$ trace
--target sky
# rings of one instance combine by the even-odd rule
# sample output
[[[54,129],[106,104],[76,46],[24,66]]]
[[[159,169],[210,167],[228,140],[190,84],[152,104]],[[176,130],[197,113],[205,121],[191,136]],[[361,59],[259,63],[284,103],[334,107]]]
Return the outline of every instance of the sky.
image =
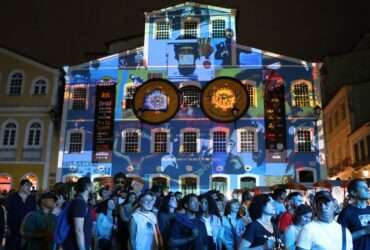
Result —
[[[87,60],[86,53],[98,54],[106,52],[106,42],[125,37],[140,35],[144,34],[144,12],[158,9],[185,2],[183,1],[171,0],[66,0],[62,1],[42,0],[2,0],[0,4],[0,44],[6,47],[56,67],[81,63]],[[351,1],[335,0],[316,0],[312,1],[302,0],[210,0],[197,2],[205,4],[237,9],[237,43],[285,55],[310,61],[321,61],[326,57],[350,52],[364,35],[370,32],[370,1],[364,0]]]

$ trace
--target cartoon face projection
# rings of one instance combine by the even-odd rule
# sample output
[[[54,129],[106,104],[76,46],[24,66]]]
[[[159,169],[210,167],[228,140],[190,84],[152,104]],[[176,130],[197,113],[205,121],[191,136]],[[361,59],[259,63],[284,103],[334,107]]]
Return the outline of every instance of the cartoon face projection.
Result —
[[[153,124],[160,124],[165,122],[169,120],[174,116],[175,116],[179,108],[180,102],[180,98],[176,87],[170,82],[166,80],[162,79],[151,79],[141,85],[137,89],[134,96],[133,101],[133,110],[135,115],[142,121],[146,123]]]
[[[244,86],[239,80],[233,78],[225,77],[219,77],[208,83],[202,91],[201,104],[202,109],[206,116],[215,121],[220,122],[231,122],[242,117],[247,110],[249,106],[249,102],[248,95]]]
[[[145,110],[156,111],[166,111],[168,107],[169,102],[169,98],[165,93],[158,89],[159,90],[154,90],[145,96],[144,99],[143,109]]]
[[[227,88],[218,88],[220,89],[216,89],[212,97],[211,101],[214,106],[215,104],[215,107],[220,109],[224,112],[226,112],[228,110],[233,108],[236,102],[236,96],[234,92],[231,89]]]
[[[175,59],[177,59],[178,63],[178,67],[179,73],[185,76],[192,75],[195,70],[195,62],[199,57],[197,45],[197,43],[193,43],[187,44],[179,43],[181,44],[177,44],[174,46],[175,52]]]

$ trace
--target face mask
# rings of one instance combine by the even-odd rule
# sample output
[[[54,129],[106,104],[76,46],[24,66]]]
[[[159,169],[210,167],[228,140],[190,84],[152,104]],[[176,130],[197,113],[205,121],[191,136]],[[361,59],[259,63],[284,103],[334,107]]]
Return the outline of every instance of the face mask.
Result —
[[[118,204],[120,205],[126,200],[124,198],[120,197],[118,199]]]

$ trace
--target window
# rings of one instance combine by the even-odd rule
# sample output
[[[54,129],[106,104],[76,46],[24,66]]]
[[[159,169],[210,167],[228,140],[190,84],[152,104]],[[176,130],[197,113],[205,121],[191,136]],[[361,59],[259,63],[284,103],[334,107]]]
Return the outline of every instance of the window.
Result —
[[[22,89],[22,85],[24,78],[22,73],[18,72],[17,72],[13,74],[12,74],[10,78],[9,86],[8,87],[8,95],[18,96],[21,95]]]
[[[87,88],[85,87],[73,87],[72,92],[72,109],[75,110],[85,110],[87,106]]]
[[[27,146],[40,146],[41,140],[41,134],[42,128],[40,123],[38,122],[33,122],[29,127],[28,131]]]
[[[68,152],[71,153],[81,153],[83,150],[83,141],[84,137],[83,132],[79,131],[71,131],[69,135],[69,148]]]
[[[170,23],[165,21],[161,21],[156,23],[156,39],[158,40],[162,40],[169,39],[170,37]]]
[[[195,129],[184,129],[182,132],[182,138],[181,136],[182,141],[181,145],[180,152],[185,153],[194,153],[198,152],[199,147],[198,146],[199,130]]]
[[[14,147],[16,146],[17,132],[17,124],[13,122],[8,122],[4,127],[4,129],[2,135],[2,144],[3,146]]]
[[[223,131],[213,131],[212,138],[213,144],[212,146],[213,152],[227,152],[227,132]]]
[[[246,128],[242,129],[238,129],[238,152],[254,152],[258,151],[257,140],[257,133],[255,128]]]
[[[140,134],[138,130],[131,130],[131,129],[123,132],[123,152],[130,153],[138,153],[140,150]]]
[[[183,25],[184,25],[184,38],[197,38],[198,36],[198,22],[196,21],[192,21],[193,20],[189,21],[185,21]]]
[[[154,132],[154,152],[157,153],[163,153],[168,152],[168,132],[164,131]]]
[[[344,101],[341,105],[342,120],[345,120],[346,118],[346,109]]]
[[[217,19],[212,21],[212,37],[215,38],[221,38],[225,37],[225,20],[219,19]]]
[[[133,98],[136,90],[136,86],[133,84],[127,84],[125,87],[125,94],[124,98],[125,100],[125,104],[123,108],[126,109],[132,109],[133,107]]]
[[[298,172],[298,181],[301,183],[313,183],[315,180],[314,171],[310,170],[302,170]]]
[[[188,194],[195,193],[197,192],[198,187],[197,182],[197,178],[195,177],[182,177],[180,178],[181,188],[181,192],[182,192],[184,196]]]
[[[296,83],[292,84],[292,105],[298,107],[312,107],[313,105],[312,87],[311,83],[303,81],[304,82],[301,81]]]
[[[365,142],[366,141],[362,140],[360,142],[360,149],[361,161],[364,161],[366,158],[365,146]]]
[[[33,85],[32,91],[32,95],[46,95],[47,91],[47,82],[45,80],[39,79],[41,80],[37,80]]]
[[[256,179],[252,177],[241,177],[240,180],[240,189],[251,189],[256,187]]]
[[[153,78],[161,79],[163,77],[162,73],[158,72],[151,72],[149,73],[148,74],[148,79],[155,79]]]
[[[193,86],[188,86],[181,88],[182,98],[182,107],[199,107],[200,105],[200,94],[201,90],[197,87]]]
[[[157,186],[162,188],[162,190],[170,188],[169,187],[169,182],[167,178],[162,176],[156,176],[152,178],[152,182],[151,185],[153,188],[153,186]]]
[[[312,150],[312,145],[311,140],[312,142],[312,135],[311,137],[312,131],[311,129],[298,128],[296,132],[296,146],[297,152],[311,152]]]
[[[228,190],[227,185],[227,178],[225,177],[212,177],[212,190],[216,190],[220,192],[225,194]]]
[[[250,107],[257,107],[256,91],[256,87],[248,84],[245,84],[246,88],[249,98]]]
[[[357,143],[355,144],[354,145],[354,154],[355,162],[361,161],[360,160],[360,158],[359,147]]]

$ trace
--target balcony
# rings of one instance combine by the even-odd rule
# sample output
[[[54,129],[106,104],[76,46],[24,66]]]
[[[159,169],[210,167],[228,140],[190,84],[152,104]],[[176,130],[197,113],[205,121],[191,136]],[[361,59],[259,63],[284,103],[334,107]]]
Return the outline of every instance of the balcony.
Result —
[[[0,161],[14,161],[16,158],[16,149],[1,148],[0,151]]]
[[[23,148],[22,153],[22,160],[29,161],[41,161],[42,157],[42,148],[32,149],[34,148]]]

